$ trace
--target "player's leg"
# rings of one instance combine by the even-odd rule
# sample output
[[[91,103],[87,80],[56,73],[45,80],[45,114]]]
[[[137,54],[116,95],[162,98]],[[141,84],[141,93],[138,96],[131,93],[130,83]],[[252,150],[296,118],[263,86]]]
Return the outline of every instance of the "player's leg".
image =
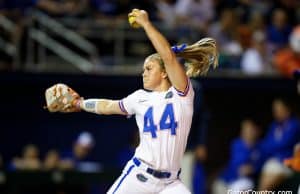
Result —
[[[191,194],[191,193],[183,183],[178,179],[176,180],[170,184],[167,184],[164,189],[160,192],[158,193],[161,194]]]
[[[123,171],[121,175],[115,182],[111,187],[107,193],[108,194],[147,194],[156,193],[153,191],[157,190],[156,183],[158,182],[151,178],[151,175],[149,175],[142,170],[140,169],[136,166],[130,160],[126,166]]]
[[[135,169],[135,165],[133,164],[129,165],[131,164],[128,163],[123,170],[122,174],[118,177],[118,178],[113,184],[108,191],[107,194],[113,194],[117,192],[120,187],[123,187],[122,184],[124,185],[125,183],[123,182],[127,182],[126,179],[128,179],[130,172],[131,174],[134,167]]]

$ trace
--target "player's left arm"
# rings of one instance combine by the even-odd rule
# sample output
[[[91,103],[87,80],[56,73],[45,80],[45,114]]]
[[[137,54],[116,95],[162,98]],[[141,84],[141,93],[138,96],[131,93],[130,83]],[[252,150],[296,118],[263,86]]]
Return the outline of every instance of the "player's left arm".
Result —
[[[120,115],[126,115],[126,112],[123,111],[120,106],[120,101],[118,100],[100,99],[88,99],[84,100],[81,100],[77,102],[77,106],[82,110],[93,113],[107,115],[119,114]]]
[[[172,50],[170,45],[166,39],[153,25],[149,19],[147,12],[143,10],[139,10],[135,9],[128,15],[132,15],[136,17],[136,22],[143,27],[147,35],[152,43],[154,47],[161,57],[163,61],[165,66],[166,72],[168,75],[169,79],[174,87],[178,90],[184,93],[187,87],[188,81],[186,73],[182,65],[178,62],[175,54]]]
[[[82,97],[74,90],[65,84],[59,83],[50,87],[45,91],[45,95],[46,101],[47,106],[44,106],[51,112],[62,112],[66,113],[71,112],[77,112],[81,110],[88,112],[99,114],[109,115],[114,114],[126,115],[128,113],[124,107],[123,100],[97,99],[85,99]]]

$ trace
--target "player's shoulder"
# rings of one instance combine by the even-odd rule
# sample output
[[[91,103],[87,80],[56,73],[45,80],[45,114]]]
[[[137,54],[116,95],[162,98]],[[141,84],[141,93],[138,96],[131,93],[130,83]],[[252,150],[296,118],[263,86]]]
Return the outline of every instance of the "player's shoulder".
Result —
[[[135,91],[129,95],[131,97],[137,99],[143,98],[147,98],[151,93],[151,91],[148,91],[143,89],[139,89]]]
[[[152,92],[150,91],[148,91],[143,89],[139,89],[132,93],[133,94],[139,96],[148,95]]]

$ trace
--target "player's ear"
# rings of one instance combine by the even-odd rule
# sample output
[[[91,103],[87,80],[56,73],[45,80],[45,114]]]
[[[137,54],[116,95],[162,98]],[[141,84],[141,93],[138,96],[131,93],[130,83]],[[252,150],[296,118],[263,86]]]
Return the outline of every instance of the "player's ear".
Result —
[[[166,72],[167,71],[162,71],[161,76],[162,74],[162,78],[166,79],[168,76]]]

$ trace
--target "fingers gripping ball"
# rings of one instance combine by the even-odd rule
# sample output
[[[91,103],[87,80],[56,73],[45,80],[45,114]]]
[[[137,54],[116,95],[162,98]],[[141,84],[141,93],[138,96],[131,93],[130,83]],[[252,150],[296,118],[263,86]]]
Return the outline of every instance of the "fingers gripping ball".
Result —
[[[130,26],[134,28],[138,28],[141,26],[135,21],[136,17],[134,16],[129,16],[128,19]]]
[[[79,111],[78,107],[76,106],[76,102],[81,99],[81,98],[78,93],[68,86],[64,84],[58,83],[60,84],[56,84],[49,88],[45,91],[46,104],[47,104],[46,108],[51,112],[75,112]]]

